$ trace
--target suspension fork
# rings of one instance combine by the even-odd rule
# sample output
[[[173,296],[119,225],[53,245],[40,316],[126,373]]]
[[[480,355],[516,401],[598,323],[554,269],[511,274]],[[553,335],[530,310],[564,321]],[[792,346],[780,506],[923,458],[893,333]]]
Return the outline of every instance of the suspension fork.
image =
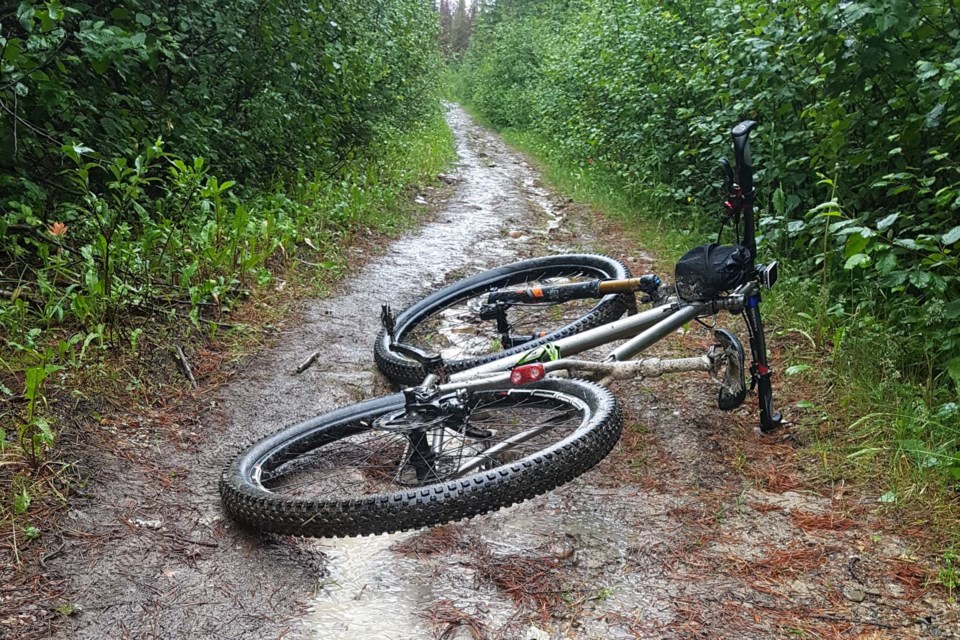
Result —
[[[760,412],[760,426],[762,432],[768,433],[778,428],[782,423],[782,416],[780,412],[774,411],[772,394],[771,375],[767,354],[763,324],[759,307],[761,294],[757,292],[747,298],[744,314],[748,329],[753,363],[751,367],[752,385],[757,387]]]

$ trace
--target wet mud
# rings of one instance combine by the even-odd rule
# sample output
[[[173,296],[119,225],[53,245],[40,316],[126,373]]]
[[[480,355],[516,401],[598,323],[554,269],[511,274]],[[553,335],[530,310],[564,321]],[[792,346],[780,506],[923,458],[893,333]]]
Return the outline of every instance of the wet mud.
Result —
[[[636,274],[651,268],[651,257],[625,244],[615,228],[544,187],[534,167],[452,105],[447,116],[456,134],[458,157],[452,192],[429,223],[399,239],[341,283],[330,298],[305,303],[300,317],[276,335],[271,346],[238,367],[230,383],[206,397],[202,414],[169,432],[142,435],[137,455],[90,454],[89,467],[99,468],[84,500],[70,512],[64,551],[48,563],[50,573],[66,576],[63,599],[78,609],[53,632],[57,638],[311,638],[323,639],[516,638],[856,638],[957,637],[956,608],[928,585],[909,542],[872,525],[870,500],[843,488],[810,491],[783,460],[791,459],[791,439],[762,437],[753,428],[753,404],[730,416],[713,409],[716,386],[695,376],[615,385],[614,392],[625,404],[627,419],[623,442],[593,472],[549,494],[487,516],[424,531],[347,540],[310,540],[258,536],[238,529],[222,514],[216,487],[221,468],[240,447],[285,425],[391,389],[371,364],[381,302],[399,309],[442,284],[476,270],[528,256],[560,251],[600,250],[625,260]],[[707,332],[688,331],[663,349],[697,351],[710,341]],[[316,349],[319,361],[298,376],[291,373]]]

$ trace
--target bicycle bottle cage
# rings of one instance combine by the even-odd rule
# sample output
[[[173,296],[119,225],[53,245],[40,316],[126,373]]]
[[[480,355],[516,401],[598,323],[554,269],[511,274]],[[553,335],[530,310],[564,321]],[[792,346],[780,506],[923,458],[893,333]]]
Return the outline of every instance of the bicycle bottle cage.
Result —
[[[693,248],[681,257],[675,268],[675,277],[677,293],[682,300],[691,301],[710,300],[748,281],[753,268],[750,254],[747,248],[741,245],[719,245],[714,242]]]

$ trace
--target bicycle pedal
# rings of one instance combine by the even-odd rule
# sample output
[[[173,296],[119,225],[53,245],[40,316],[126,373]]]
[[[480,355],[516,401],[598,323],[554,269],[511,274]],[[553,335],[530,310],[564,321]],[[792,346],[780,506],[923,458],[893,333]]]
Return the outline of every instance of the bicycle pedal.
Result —
[[[740,407],[745,400],[747,393],[744,374],[745,353],[742,345],[737,337],[727,329],[718,329],[714,331],[714,335],[723,350],[723,358],[727,361],[717,401],[719,410],[729,411]]]

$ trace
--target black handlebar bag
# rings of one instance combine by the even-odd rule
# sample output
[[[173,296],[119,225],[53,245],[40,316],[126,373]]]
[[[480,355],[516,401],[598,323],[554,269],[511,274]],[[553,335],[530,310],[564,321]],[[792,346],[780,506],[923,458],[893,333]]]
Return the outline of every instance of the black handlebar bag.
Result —
[[[712,299],[741,285],[748,281],[752,265],[748,249],[740,245],[719,245],[715,242],[693,248],[682,256],[675,267],[675,277],[677,294],[684,301],[700,301]]]

